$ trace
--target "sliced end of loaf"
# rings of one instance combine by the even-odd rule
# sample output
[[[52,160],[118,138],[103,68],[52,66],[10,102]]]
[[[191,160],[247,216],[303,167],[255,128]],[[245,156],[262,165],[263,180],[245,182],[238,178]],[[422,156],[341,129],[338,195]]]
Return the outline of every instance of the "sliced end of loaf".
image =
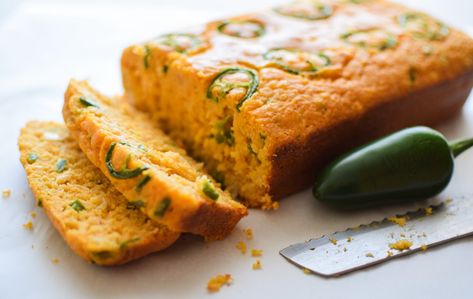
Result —
[[[72,134],[78,141],[81,148],[87,156],[110,180],[115,187],[132,203],[137,204],[144,213],[154,220],[176,231],[189,232],[202,235],[209,239],[221,239],[230,233],[239,220],[247,214],[247,208],[233,200],[229,193],[221,190],[218,184],[206,174],[201,165],[191,158],[156,126],[148,116],[120,100],[115,101],[98,93],[85,82],[72,80],[66,92],[63,112],[65,121]]]
[[[165,227],[152,221],[138,210],[129,206],[125,197],[117,191],[109,181],[86,157],[81,151],[76,142],[69,135],[64,125],[53,122],[44,122],[34,121],[29,123],[22,129],[19,139],[20,159],[26,171],[29,183],[39,205],[41,205],[53,224],[73,250],[80,256],[89,262],[104,265],[118,265],[163,249],[171,245],[178,238],[179,233],[171,231]]]

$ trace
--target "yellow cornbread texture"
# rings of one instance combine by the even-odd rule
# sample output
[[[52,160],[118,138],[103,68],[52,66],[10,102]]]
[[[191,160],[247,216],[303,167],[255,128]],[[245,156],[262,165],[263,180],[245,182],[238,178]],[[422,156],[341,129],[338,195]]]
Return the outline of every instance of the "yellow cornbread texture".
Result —
[[[232,283],[232,279],[231,275],[227,274],[223,275],[218,275],[210,279],[207,285],[207,288],[209,292],[215,292],[219,291],[222,286],[227,285],[227,286],[231,284]]]
[[[6,189],[2,191],[2,197],[5,198],[5,199],[10,197],[11,195],[11,191],[10,189]]]
[[[256,260],[252,265],[252,269],[254,270],[258,270],[262,269],[262,265],[260,260]]]
[[[412,245],[412,241],[405,239],[403,239],[391,244],[389,244],[389,246],[391,249],[395,249],[399,251],[408,250]]]
[[[235,247],[243,254],[246,254],[247,248],[246,243],[242,242],[238,242]]]
[[[69,135],[64,125],[52,122],[40,122],[34,121],[29,123],[22,129],[19,139],[19,145],[21,156],[21,161],[26,171],[29,183],[37,201],[41,201],[43,209],[55,227],[60,233],[68,244],[79,256],[90,262],[102,265],[111,265],[122,264],[150,253],[161,250],[171,245],[178,238],[179,233],[173,232],[163,226],[152,221],[137,209],[129,206],[126,198],[117,191],[109,181],[85,156],[75,142]],[[56,164],[59,159],[67,160],[68,168],[59,174],[56,170]],[[39,156],[35,163],[28,163],[27,158],[33,152]],[[57,137],[51,139],[51,134]],[[29,226],[33,227],[30,220]]]
[[[246,236],[246,237],[248,240],[252,240],[254,236],[253,231],[251,228],[247,228],[249,229],[245,229],[244,232]]]
[[[131,46],[124,50],[121,63],[126,99],[140,109],[149,112],[165,129],[211,169],[211,173],[245,201],[249,207],[275,208],[273,201],[313,184],[319,171],[333,158],[354,146],[406,126],[435,124],[452,116],[461,108],[473,84],[473,41],[466,35],[429,16],[401,5],[381,0],[355,1],[323,0],[319,2],[301,1],[255,13],[212,22],[205,25],[160,36],[148,42]]]
[[[386,219],[390,220],[389,221],[394,223],[402,227],[407,223],[407,219],[409,219],[405,216],[406,217],[401,217],[393,216]]]
[[[168,227],[174,231],[195,233],[204,236],[208,239],[221,239],[230,233],[239,220],[248,213],[246,207],[234,200],[227,191],[222,191],[216,182],[202,170],[202,165],[192,159],[168,137],[144,114],[125,103],[105,97],[90,87],[87,83],[72,80],[66,92],[63,113],[66,124],[83,151],[93,164],[98,167],[119,191],[129,200],[129,204],[134,205],[151,219]]]
[[[252,249],[251,252],[251,256],[256,257],[258,257],[262,256],[263,252],[263,250],[257,249]]]

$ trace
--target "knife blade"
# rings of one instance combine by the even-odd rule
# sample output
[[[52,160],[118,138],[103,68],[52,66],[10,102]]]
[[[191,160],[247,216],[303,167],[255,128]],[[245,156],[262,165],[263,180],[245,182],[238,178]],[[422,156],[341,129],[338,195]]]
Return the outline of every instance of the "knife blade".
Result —
[[[457,239],[473,235],[473,200],[465,198],[461,198],[454,200],[448,199],[439,204],[426,209],[421,209],[396,217],[408,219],[406,223],[401,227],[402,222],[395,223],[396,219],[391,218],[349,229],[304,242],[291,245],[281,250],[280,254],[294,264],[324,277],[335,277],[416,252]]]

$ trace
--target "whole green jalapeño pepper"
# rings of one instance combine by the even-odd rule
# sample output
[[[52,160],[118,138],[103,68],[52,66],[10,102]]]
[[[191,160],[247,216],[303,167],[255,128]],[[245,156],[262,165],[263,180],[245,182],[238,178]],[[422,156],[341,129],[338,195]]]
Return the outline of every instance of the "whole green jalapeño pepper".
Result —
[[[412,201],[429,198],[441,192],[449,183],[453,173],[454,165],[454,158],[469,148],[473,146],[473,138],[449,143],[442,134],[429,128],[420,126],[405,129],[379,139],[368,144],[355,149],[341,156],[324,169],[318,179],[313,189],[313,196],[320,201],[341,208],[358,208],[377,205]]]

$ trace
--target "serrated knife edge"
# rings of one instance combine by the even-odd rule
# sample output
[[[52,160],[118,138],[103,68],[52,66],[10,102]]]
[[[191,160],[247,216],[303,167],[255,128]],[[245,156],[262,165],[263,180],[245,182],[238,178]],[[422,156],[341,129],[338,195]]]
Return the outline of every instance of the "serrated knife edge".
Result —
[[[406,213],[411,219],[402,227],[385,219],[381,221],[375,221],[357,228],[351,228],[304,242],[291,245],[280,251],[280,254],[293,263],[322,276],[329,277],[338,276],[402,256],[408,255],[422,250],[423,246],[432,247],[450,241],[468,236],[473,234],[473,204],[471,200],[464,198],[455,200],[451,203],[432,206],[435,210],[432,216],[425,216],[422,210]],[[389,244],[404,239],[412,241],[412,245],[409,250],[400,251],[389,248]],[[354,239],[348,243],[349,236]],[[332,244],[335,239],[337,244]]]

